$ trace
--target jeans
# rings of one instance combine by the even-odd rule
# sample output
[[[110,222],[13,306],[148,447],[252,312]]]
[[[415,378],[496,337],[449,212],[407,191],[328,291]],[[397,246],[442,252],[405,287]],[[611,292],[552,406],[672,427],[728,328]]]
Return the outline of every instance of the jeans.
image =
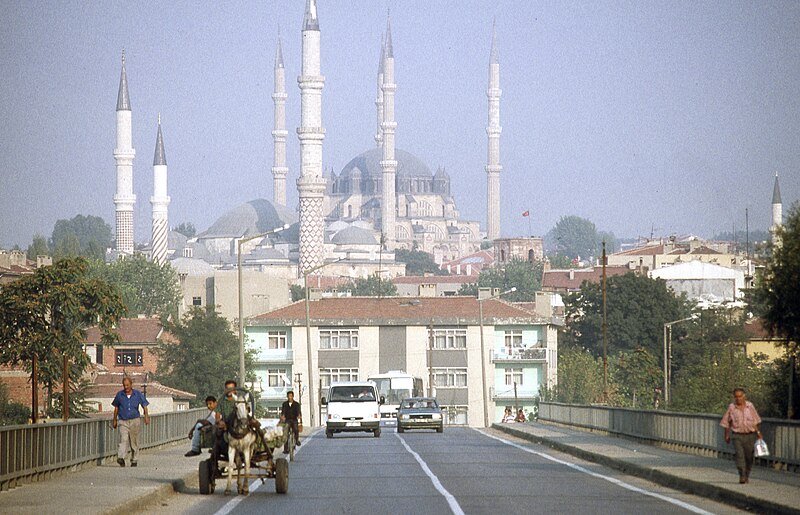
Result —
[[[131,463],[136,463],[139,450],[139,444],[138,440],[140,429],[140,417],[131,419],[118,421],[118,427],[120,431],[120,441],[118,449],[118,458],[125,459],[129,450],[131,454]]]
[[[299,438],[298,421],[296,420],[292,420],[286,419],[286,424],[290,431],[294,434],[295,442],[299,442]],[[288,452],[288,437],[287,441],[284,446],[284,450]]]
[[[191,450],[200,452],[202,432],[201,434],[201,430],[205,425],[199,422],[195,424],[191,441]]]
[[[740,476],[745,478],[749,477],[754,461],[754,448],[757,437],[757,433],[733,433],[732,437],[732,441],[735,451],[735,460]]]

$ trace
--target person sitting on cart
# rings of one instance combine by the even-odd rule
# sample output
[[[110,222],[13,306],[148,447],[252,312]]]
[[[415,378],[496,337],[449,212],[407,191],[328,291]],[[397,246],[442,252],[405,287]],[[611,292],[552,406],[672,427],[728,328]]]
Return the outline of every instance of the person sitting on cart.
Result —
[[[280,420],[286,424],[290,431],[294,434],[296,446],[301,446],[299,436],[299,429],[298,424],[302,421],[300,404],[294,400],[294,396],[293,391],[287,391],[287,401],[284,401],[281,407]],[[288,454],[288,437],[284,447],[284,454]]]
[[[205,400],[208,411],[207,415],[197,421],[189,433],[189,437],[191,440],[191,450],[185,454],[186,458],[201,455],[201,444],[202,434],[204,430],[212,429],[216,426],[217,422],[221,417],[217,411],[217,399],[213,396],[208,396]]]

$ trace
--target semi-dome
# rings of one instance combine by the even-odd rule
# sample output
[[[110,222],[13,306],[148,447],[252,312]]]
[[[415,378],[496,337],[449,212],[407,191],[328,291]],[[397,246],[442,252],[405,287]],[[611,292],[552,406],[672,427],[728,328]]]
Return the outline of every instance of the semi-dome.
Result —
[[[377,241],[371,231],[355,226],[351,226],[338,232],[331,238],[331,243],[342,245],[377,245]]]
[[[201,259],[183,257],[179,257],[170,261],[171,266],[175,269],[176,273],[181,274],[185,274],[191,276],[204,276],[213,275],[214,269],[209,263]]]
[[[287,224],[294,224],[297,220],[297,215],[284,206],[276,205],[266,199],[256,199],[240,205],[224,214],[218,219],[204,232],[197,237],[202,238],[238,238],[244,236],[250,236],[270,231]]]
[[[373,148],[353,158],[342,170],[340,177],[349,177],[352,171],[357,168],[363,176],[381,177],[382,173],[380,162],[383,158],[383,151],[379,148]],[[396,149],[395,156],[397,163],[397,176],[418,177],[431,178],[432,174],[430,170],[424,162],[417,157],[410,153],[400,149]]]

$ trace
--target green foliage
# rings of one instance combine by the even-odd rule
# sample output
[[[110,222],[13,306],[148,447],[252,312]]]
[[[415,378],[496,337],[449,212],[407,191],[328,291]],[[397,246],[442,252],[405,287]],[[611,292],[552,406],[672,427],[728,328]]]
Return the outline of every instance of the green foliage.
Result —
[[[397,296],[397,288],[392,282],[386,279],[382,279],[377,276],[370,276],[366,278],[361,278],[351,279],[345,288],[350,289],[353,296],[382,297]]]
[[[763,309],[762,317],[766,328],[774,335],[778,336],[791,355],[800,357],[800,286],[800,225],[800,203],[794,203],[784,224],[776,234],[781,243],[772,247],[772,255],[768,262],[761,281],[754,291],[754,303]]]
[[[305,298],[305,287],[298,285],[290,285],[290,293],[292,302],[296,302]]]
[[[676,297],[666,286],[666,281],[630,274],[607,278],[607,329],[608,355],[643,348],[653,355],[661,355],[664,323],[688,317],[691,305],[682,297]],[[572,293],[565,298],[566,328],[566,339],[571,343],[589,350],[596,356],[603,355],[602,330],[602,290],[600,284],[584,282],[578,292]]]
[[[766,380],[768,396],[758,408],[763,417],[788,418],[800,419],[800,381],[798,381],[795,364],[791,358],[785,356],[776,360],[766,368]],[[792,417],[789,416],[789,408],[788,404],[790,383],[792,390]]]
[[[87,394],[92,384],[85,376],[79,376],[70,383],[69,404],[69,408],[70,418],[87,418],[88,414],[96,412],[93,403],[86,401]],[[63,395],[61,391],[57,391],[52,394],[52,404],[47,411],[47,415],[51,417],[58,417],[62,415]],[[74,377],[76,371],[72,370],[70,375]],[[72,366],[73,370],[76,367]]]
[[[193,393],[199,396],[191,405],[202,406],[207,395],[219,396],[224,387],[225,379],[238,379],[239,365],[239,343],[237,335],[233,332],[228,321],[212,308],[203,308],[195,307],[179,321],[166,323],[165,328],[178,339],[178,343],[161,342],[155,352],[159,355],[159,364],[156,374],[159,381],[172,387]],[[245,356],[246,370],[252,370],[254,350],[248,350]]]
[[[561,218],[547,236],[554,244],[557,254],[563,255],[572,258],[580,257],[583,259],[599,255],[597,251],[599,244],[601,240],[594,224],[588,220],[574,215]]]
[[[0,426],[22,424],[26,423],[30,414],[30,409],[23,404],[11,400],[9,394],[7,385],[0,381]]]
[[[535,300],[535,292],[541,290],[541,282],[543,267],[543,263],[539,261],[530,262],[519,260],[513,260],[503,267],[484,268],[479,275],[477,284],[463,284],[459,290],[458,294],[476,296],[480,287],[498,288],[502,291],[506,291],[515,286],[516,291],[504,295],[503,299],[514,302],[529,302]]]
[[[573,347],[559,348],[558,363],[558,385],[544,396],[550,400],[561,402],[580,404],[589,404],[602,401],[603,393],[603,376],[602,361],[597,359],[589,352],[584,349]]]
[[[493,247],[493,242],[490,240],[482,240],[480,244],[480,250],[485,250],[494,248]]]
[[[43,235],[35,234],[32,243],[28,246],[26,254],[29,260],[36,261],[37,256],[50,256],[50,249],[46,239]]]
[[[397,249],[395,252],[395,260],[406,264],[406,275],[413,276],[420,276],[429,273],[436,275],[448,275],[447,271],[440,268],[435,262],[432,255],[426,252],[417,250]]]
[[[638,408],[654,408],[654,389],[663,384],[663,373],[658,364],[658,359],[653,354],[642,348],[638,348],[628,352],[620,352],[609,359],[609,381],[613,386],[615,396],[614,405]]]
[[[101,262],[93,263],[92,274],[108,282],[118,290],[130,315],[158,315],[163,318],[176,313],[181,300],[181,292],[177,274],[170,264],[166,263],[162,265],[149,261],[142,254],[137,254],[107,265]]]
[[[193,238],[196,234],[196,229],[194,225],[190,222],[183,222],[173,229],[174,231],[182,234],[188,238]]]
[[[548,256],[549,263],[552,269],[563,269],[574,268],[577,266],[572,259],[567,256],[555,253]]]
[[[50,242],[50,246],[56,259],[61,259],[67,257],[82,256],[97,259],[104,259],[106,249],[111,246],[112,234],[110,227],[101,217],[78,215],[69,220],[58,220],[54,227]]]

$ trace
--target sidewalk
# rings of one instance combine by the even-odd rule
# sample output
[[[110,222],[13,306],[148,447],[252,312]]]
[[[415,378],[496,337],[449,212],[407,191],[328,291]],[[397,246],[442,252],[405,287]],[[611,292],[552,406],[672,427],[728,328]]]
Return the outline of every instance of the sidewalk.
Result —
[[[800,514],[800,474],[774,470],[770,468],[756,466],[751,474],[750,483],[742,485],[738,483],[738,473],[732,461],[671,451],[631,440],[536,422],[537,423],[493,424],[493,428],[514,436],[546,445],[560,451],[649,480],[668,487],[758,512]]]

